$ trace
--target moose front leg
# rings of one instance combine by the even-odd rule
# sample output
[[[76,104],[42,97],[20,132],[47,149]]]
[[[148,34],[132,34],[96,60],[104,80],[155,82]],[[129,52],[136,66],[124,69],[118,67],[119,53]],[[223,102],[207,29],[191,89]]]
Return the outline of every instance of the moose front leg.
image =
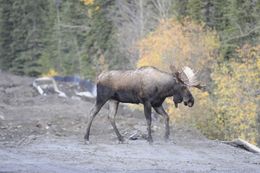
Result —
[[[151,133],[151,124],[152,120],[151,117],[151,104],[149,102],[145,102],[147,103],[144,103],[144,112],[147,123],[148,138],[147,139],[150,144],[153,142],[153,141]]]
[[[156,112],[164,117],[165,123],[165,135],[164,137],[166,141],[169,139],[170,130],[169,129],[169,117],[165,110],[164,110],[163,106],[158,106],[160,107],[153,107]]]

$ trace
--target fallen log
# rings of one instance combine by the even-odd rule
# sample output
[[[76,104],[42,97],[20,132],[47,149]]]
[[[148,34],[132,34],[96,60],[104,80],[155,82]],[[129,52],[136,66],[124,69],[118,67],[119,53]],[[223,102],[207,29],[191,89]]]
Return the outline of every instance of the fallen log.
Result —
[[[32,85],[35,89],[36,87],[36,89],[40,95],[44,95],[45,94],[44,89],[45,88],[52,87],[55,92],[59,94],[60,97],[66,97],[66,94],[58,89],[58,87],[54,79],[50,77],[40,77],[42,78],[38,78],[34,80]],[[46,86],[43,86],[45,87],[41,86],[41,84],[39,83],[49,83],[44,85]]]
[[[237,140],[229,141],[225,141],[221,142],[235,147],[241,148],[250,152],[255,153],[259,153],[260,155],[260,148],[259,148],[256,146],[244,140],[240,139],[235,139]]]

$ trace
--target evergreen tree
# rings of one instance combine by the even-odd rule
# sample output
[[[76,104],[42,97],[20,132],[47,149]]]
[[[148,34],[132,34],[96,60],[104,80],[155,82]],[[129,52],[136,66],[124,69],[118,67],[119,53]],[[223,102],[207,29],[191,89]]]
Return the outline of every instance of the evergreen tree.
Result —
[[[202,15],[203,7],[203,1],[199,0],[190,0],[189,2],[188,0],[187,9],[188,15],[192,17],[194,20],[201,21],[203,20],[203,13]]]
[[[216,1],[210,0],[204,0],[200,1],[198,0],[182,1],[176,0],[176,4],[175,8],[178,16],[182,21],[182,18],[188,16],[195,20],[204,22],[208,26],[212,28],[217,30],[220,36],[222,42],[220,50],[222,55],[227,59],[234,56],[236,48],[246,43],[254,44],[259,43],[259,36],[260,28],[259,30],[260,12],[260,1],[251,0],[247,1],[241,0],[220,0]]]
[[[40,64],[37,62],[42,51],[46,45],[44,40],[46,28],[45,27],[45,23],[43,19],[47,11],[46,6],[46,1],[35,0],[26,1],[20,0],[22,1],[14,1],[9,9],[11,10],[9,17],[10,22],[12,23],[12,27],[9,32],[11,37],[11,41],[5,46],[10,46],[12,50],[12,60],[8,62],[11,64],[6,68],[18,74],[24,74],[34,76],[40,74]],[[4,52],[8,52],[5,49]]]
[[[7,70],[12,67],[12,64],[11,63],[15,57],[14,56],[14,52],[11,46],[11,44],[13,40],[12,32],[13,28],[14,28],[13,23],[11,20],[12,7],[14,2],[13,0],[0,0],[0,5],[1,3],[0,10],[0,68],[3,70]]]
[[[120,52],[117,48],[116,31],[111,18],[110,19],[111,12],[116,7],[114,6],[115,0],[109,0],[105,1],[101,0],[95,0],[93,4],[88,5],[89,17],[91,21],[90,25],[90,29],[87,34],[87,39],[86,46],[88,50],[88,56],[92,57],[92,60],[95,65],[98,73],[99,72],[107,68],[118,68],[119,66],[123,66],[124,59]],[[105,65],[108,64],[108,67]]]
[[[176,4],[172,7],[174,7],[173,10],[173,11],[177,11],[176,12],[177,19],[178,17],[180,21],[183,17],[184,17],[188,15],[188,0],[175,0],[174,4]]]
[[[87,7],[83,3],[76,0],[62,0],[64,1],[56,0],[54,4],[52,0],[50,0],[49,7],[50,10],[49,15],[49,20],[48,24],[51,29],[47,39],[48,41],[47,47],[44,51],[40,59],[40,63],[42,64],[44,73],[48,72],[50,69],[54,69],[61,75],[72,75],[76,74],[84,77],[93,78],[95,70],[95,66],[94,66],[92,61],[93,57],[89,56],[87,45],[90,38],[87,34],[90,30],[89,21],[90,20],[87,15]]]

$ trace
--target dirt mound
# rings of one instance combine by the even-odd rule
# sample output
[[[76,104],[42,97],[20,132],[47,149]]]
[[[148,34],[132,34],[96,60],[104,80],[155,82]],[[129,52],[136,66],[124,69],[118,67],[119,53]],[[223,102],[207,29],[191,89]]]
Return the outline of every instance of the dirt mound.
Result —
[[[106,105],[102,110],[93,123],[90,139],[92,143],[89,145],[84,145],[83,138],[85,131],[88,114],[94,103],[75,98],[62,98],[55,94],[45,96],[41,96],[35,91],[31,85],[34,79],[26,77],[21,77],[0,72],[0,172],[116,172],[139,172],[143,173],[154,172],[259,172],[260,168],[260,156],[221,143],[217,141],[211,141],[207,139],[194,129],[185,128],[181,126],[171,125],[171,140],[167,143],[163,142],[163,136],[164,130],[162,118],[153,119],[153,128],[154,144],[150,145],[145,141],[146,131],[146,123],[142,112],[129,110],[127,106],[121,105],[117,118],[118,128],[127,141],[123,144],[117,144],[117,139],[107,118],[107,110]],[[128,139],[132,136],[135,136],[134,140]]]

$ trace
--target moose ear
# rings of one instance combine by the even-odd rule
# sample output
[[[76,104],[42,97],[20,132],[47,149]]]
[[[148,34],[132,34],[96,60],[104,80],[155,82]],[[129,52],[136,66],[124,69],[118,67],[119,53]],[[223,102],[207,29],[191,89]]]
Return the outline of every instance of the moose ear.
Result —
[[[170,67],[170,69],[172,73],[172,75],[176,77],[178,81],[178,82],[183,83],[183,82],[180,77],[180,73],[175,66],[171,64]]]
[[[207,91],[207,89],[206,85],[203,85],[199,84],[195,86],[194,87],[199,89],[203,91],[203,92]]]

